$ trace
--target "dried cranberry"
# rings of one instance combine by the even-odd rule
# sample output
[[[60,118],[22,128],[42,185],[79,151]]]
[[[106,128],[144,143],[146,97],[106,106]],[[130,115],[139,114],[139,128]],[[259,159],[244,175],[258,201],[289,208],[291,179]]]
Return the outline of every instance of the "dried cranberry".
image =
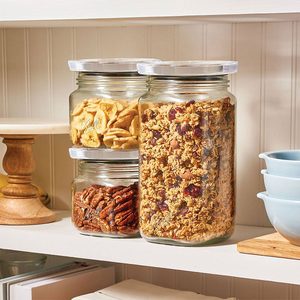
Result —
[[[199,138],[202,137],[203,132],[201,128],[199,127],[195,127],[193,132],[195,137]]]
[[[157,114],[153,111],[151,109],[149,115],[150,119],[154,119],[156,116]]]
[[[201,187],[193,184],[191,184],[184,189],[184,194],[185,196],[198,197],[202,196],[202,194],[203,192]]]
[[[184,112],[184,109],[181,107],[177,107],[175,108],[177,112],[182,113]]]
[[[158,195],[162,198],[163,201],[166,200],[166,191],[163,189],[158,191]]]
[[[167,203],[164,201],[161,201],[157,202],[157,205],[161,211],[165,211],[169,209]]]
[[[142,115],[142,122],[144,123],[148,121],[148,117],[145,113],[143,114]]]
[[[188,107],[196,102],[193,100],[192,100],[186,103],[186,107]]]
[[[160,139],[162,136],[160,132],[156,130],[154,130],[152,131],[153,137],[153,138],[158,139]]]
[[[199,155],[195,150],[192,154],[193,158],[198,159],[201,157]]]
[[[184,215],[188,212],[188,208],[186,202],[182,202],[184,203],[181,203],[178,209],[179,213],[178,211],[179,215],[185,216]]]
[[[169,121],[173,121],[176,117],[176,110],[172,108],[169,110],[168,116],[169,120]]]
[[[150,141],[150,143],[153,147],[154,146],[156,145],[156,141],[158,141],[154,138],[153,137]]]
[[[178,133],[178,134],[182,136],[186,134],[186,133],[192,129],[190,125],[186,123],[185,122],[182,126],[179,124],[176,125],[176,130]]]
[[[159,159],[160,163],[162,163],[165,167],[168,163],[168,158],[164,156]]]

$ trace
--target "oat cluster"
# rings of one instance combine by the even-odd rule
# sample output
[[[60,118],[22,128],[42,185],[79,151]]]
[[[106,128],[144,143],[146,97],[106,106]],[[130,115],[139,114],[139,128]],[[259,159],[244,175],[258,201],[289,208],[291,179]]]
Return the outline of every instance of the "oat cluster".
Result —
[[[86,99],[76,105],[71,114],[71,139],[73,144],[86,147],[97,148],[102,146],[116,150],[137,148],[138,146],[139,120],[137,106],[137,101],[113,100],[107,99],[89,98],[91,99]]]
[[[232,233],[233,228],[235,207],[234,190],[234,112],[235,108],[229,97],[215,100],[195,101],[176,103],[163,103],[141,104],[140,161],[140,229],[142,235],[149,239],[156,238],[192,243],[203,243],[210,240],[226,237]]]
[[[73,207],[72,220],[75,226],[83,233],[91,233],[97,235],[110,235],[114,236],[118,235],[125,236],[130,236],[138,234],[138,184],[135,183],[127,187],[123,186],[110,187],[99,185],[92,185],[80,191],[76,191],[73,195]]]

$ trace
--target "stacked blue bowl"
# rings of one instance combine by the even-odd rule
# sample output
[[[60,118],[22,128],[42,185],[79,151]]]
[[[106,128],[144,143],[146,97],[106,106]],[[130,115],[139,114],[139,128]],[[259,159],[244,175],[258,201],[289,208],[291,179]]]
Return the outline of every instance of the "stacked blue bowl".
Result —
[[[283,151],[268,152],[260,154],[259,157],[265,160],[267,169],[261,171],[264,177],[266,192],[259,193],[257,196],[264,201],[265,208],[269,219],[271,223],[277,231],[294,245],[300,246],[300,150],[289,150]]]

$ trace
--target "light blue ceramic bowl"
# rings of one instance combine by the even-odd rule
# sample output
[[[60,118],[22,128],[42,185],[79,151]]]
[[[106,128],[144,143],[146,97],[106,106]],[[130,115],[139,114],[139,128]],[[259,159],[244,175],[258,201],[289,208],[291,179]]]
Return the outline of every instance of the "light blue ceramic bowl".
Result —
[[[300,201],[280,199],[275,198],[268,196],[266,192],[258,193],[257,197],[263,200],[268,217],[271,223],[277,231],[291,243],[295,245],[300,246]]]
[[[295,200],[300,201],[300,178],[286,177],[273,175],[268,173],[267,170],[262,170],[261,173],[263,174],[266,190],[269,196],[276,198],[282,199]]]
[[[259,154],[259,157],[265,160],[267,168],[268,173],[274,175],[289,177],[293,177],[300,178],[300,150],[286,150],[282,151],[267,152]]]

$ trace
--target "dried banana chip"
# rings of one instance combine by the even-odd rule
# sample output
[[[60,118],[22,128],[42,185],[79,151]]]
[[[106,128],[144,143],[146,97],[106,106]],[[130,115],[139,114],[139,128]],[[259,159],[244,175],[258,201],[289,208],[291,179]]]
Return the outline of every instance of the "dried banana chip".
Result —
[[[127,108],[120,113],[118,117],[122,117],[128,115],[132,116],[132,117],[138,114],[138,111],[136,109],[132,109],[128,107],[129,108]]]
[[[115,116],[115,117],[109,120],[107,124],[107,128],[113,127],[113,123],[117,120],[117,116]]]
[[[106,135],[116,135],[118,137],[129,137],[131,136],[130,132],[124,129],[120,128],[112,128],[107,131]]]
[[[119,128],[128,129],[130,125],[133,118],[134,117],[130,115],[126,115],[126,116],[118,118],[116,122],[113,125],[114,128]]]
[[[102,100],[99,105],[100,109],[101,109],[108,115],[109,119],[112,119],[117,115],[118,109],[116,104],[115,101],[111,100]]]
[[[103,135],[106,130],[107,126],[108,119],[107,116],[103,110],[99,109],[96,114],[94,118],[94,126],[96,130],[97,133]]]
[[[99,104],[95,103],[90,103],[83,109],[88,112],[95,113],[99,110]]]
[[[77,129],[71,127],[71,133],[70,131],[71,140],[74,145],[77,144],[78,144],[79,140],[80,134],[77,130]]]
[[[101,100],[102,99],[96,98],[90,98],[89,100],[88,98],[88,103],[90,103],[99,104]]]
[[[75,128],[80,131],[82,131],[87,128],[92,124],[94,116],[93,115],[93,114],[83,111],[81,114],[74,117],[72,123],[74,128]]]
[[[78,104],[77,104],[74,109],[72,113],[72,116],[76,116],[82,113],[83,110],[85,106],[85,104],[86,103],[82,102]]]
[[[118,112],[119,112],[125,109],[125,108],[122,103],[118,102],[116,102],[116,104]]]
[[[138,148],[138,142],[135,138],[134,140],[131,140],[123,144],[122,143],[121,149],[131,149]]]
[[[138,144],[138,140],[132,137],[122,137],[120,138],[115,138],[113,141],[113,147],[120,147],[119,148],[120,149],[128,149],[137,148]]]
[[[100,146],[101,143],[100,142],[98,135],[96,131],[93,127],[88,127],[84,132],[81,137],[81,142],[83,146],[88,147],[96,148]]]
[[[133,119],[129,128],[129,132],[134,136],[137,136],[139,133],[139,117],[137,116],[136,115]]]
[[[105,135],[103,139],[103,142],[105,146],[110,147],[113,145],[113,142],[116,137],[117,139],[117,136],[115,135]]]

